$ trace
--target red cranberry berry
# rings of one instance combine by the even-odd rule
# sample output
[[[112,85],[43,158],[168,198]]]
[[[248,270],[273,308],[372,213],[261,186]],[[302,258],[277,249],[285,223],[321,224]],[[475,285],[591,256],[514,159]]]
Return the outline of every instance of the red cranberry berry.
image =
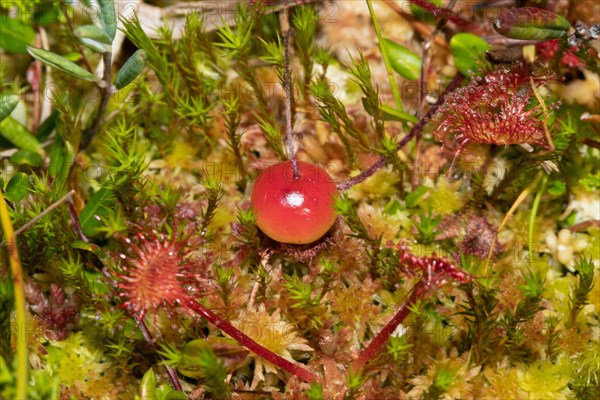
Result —
[[[326,171],[319,167],[302,161],[297,161],[299,176],[294,176],[292,162],[286,161],[269,167],[262,171],[254,185],[251,201],[258,227],[268,236],[276,241],[293,244],[307,244],[315,241],[322,237],[334,223],[336,216],[333,206],[337,190],[336,185]]]

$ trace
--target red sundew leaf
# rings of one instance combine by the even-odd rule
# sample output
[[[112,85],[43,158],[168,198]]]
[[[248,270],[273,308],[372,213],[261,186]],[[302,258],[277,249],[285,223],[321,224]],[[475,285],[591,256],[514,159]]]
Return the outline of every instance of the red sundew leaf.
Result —
[[[538,73],[525,64],[517,64],[510,67],[504,66],[490,72],[483,77],[473,80],[469,85],[454,92],[448,97],[445,105],[440,108],[440,125],[434,132],[434,138],[459,152],[470,142],[499,145],[506,145],[527,143],[549,148],[544,132],[542,119],[543,111],[541,106],[535,101],[530,105],[533,93],[529,83],[532,79],[537,86],[553,76]]]
[[[513,39],[530,40],[541,40],[556,39],[566,37],[571,26],[567,20],[563,17],[546,10],[528,7],[523,8],[509,9],[500,14],[498,18],[494,20],[493,25],[496,31],[502,35]]]

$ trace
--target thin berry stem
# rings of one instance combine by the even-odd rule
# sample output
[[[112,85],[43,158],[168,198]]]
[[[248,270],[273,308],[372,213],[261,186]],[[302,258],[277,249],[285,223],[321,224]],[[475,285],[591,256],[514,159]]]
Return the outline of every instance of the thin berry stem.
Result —
[[[291,79],[290,66],[289,43],[292,31],[290,27],[283,35],[284,53],[285,53],[284,64],[284,78],[285,100],[286,132],[286,144],[288,156],[292,163],[293,174],[295,178],[300,178],[300,173],[297,161],[292,124],[292,100]],[[287,6],[285,9],[287,16]]]
[[[197,302],[193,300],[182,300],[184,307],[192,310],[200,315],[248,349],[262,358],[283,369],[291,373],[297,377],[307,382],[315,382],[320,379],[314,374],[298,365],[293,363],[270,350],[258,343],[235,327],[228,321],[214,313],[210,310]]]

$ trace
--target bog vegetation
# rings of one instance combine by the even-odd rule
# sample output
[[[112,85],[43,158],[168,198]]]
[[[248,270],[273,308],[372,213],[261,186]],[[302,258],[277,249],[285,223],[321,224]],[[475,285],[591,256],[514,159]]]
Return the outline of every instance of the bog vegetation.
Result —
[[[0,398],[217,399],[494,399],[592,399],[600,397],[600,253],[599,154],[600,145],[599,44],[598,5],[591,1],[519,1],[520,8],[507,8],[505,2],[407,1],[321,2],[244,1],[215,10],[206,2],[170,5],[113,2],[27,0],[0,5],[0,217]],[[327,232],[303,236],[307,227],[289,219],[301,240],[262,233],[250,201],[255,182],[263,168],[295,158],[322,167],[336,183],[338,194],[331,202],[337,220]],[[144,10],[162,11],[163,21],[149,19]]]

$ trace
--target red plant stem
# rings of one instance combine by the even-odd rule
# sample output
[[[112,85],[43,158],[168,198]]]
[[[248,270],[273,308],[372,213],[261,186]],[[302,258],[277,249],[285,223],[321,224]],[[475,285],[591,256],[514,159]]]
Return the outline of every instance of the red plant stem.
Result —
[[[445,7],[444,8],[436,6],[435,4],[431,3],[427,0],[408,0],[413,4],[420,7],[436,16],[439,16],[448,20],[452,22],[458,26],[464,28],[473,33],[479,34],[483,33],[482,28],[478,26],[459,16],[450,9]]]
[[[586,229],[590,227],[600,228],[600,220],[588,220],[583,222],[576,224],[569,228],[570,232],[578,232]]]
[[[358,371],[363,368],[366,364],[377,356],[385,345],[391,335],[402,321],[407,317],[410,312],[409,307],[414,304],[419,297],[424,293],[425,283],[425,278],[422,278],[413,288],[410,295],[398,309],[393,316],[388,322],[369,344],[359,355],[352,365],[353,371]]]
[[[147,343],[149,344],[154,352],[157,352],[157,348],[155,344],[155,341],[148,329],[144,321],[139,319],[139,315],[133,315],[134,320],[139,321],[138,326]],[[178,391],[183,392],[182,386],[177,374],[176,370],[172,366],[168,365],[164,365],[166,371],[170,382],[173,388]]]
[[[581,141],[585,144],[591,147],[598,149],[600,149],[600,142],[598,142],[588,138],[585,138]]]
[[[462,74],[458,73],[453,80],[442,93],[435,104],[431,107],[427,113],[410,131],[397,145],[396,150],[397,151],[401,149],[416,136],[421,133],[424,127],[438,110],[440,106],[444,103],[447,96],[449,94],[459,87],[464,77]],[[357,184],[362,182],[374,174],[379,169],[385,165],[388,160],[386,157],[382,157],[370,167],[362,172],[360,174],[337,185],[338,191],[342,192]]]
[[[84,233],[79,221],[76,209],[71,199],[69,199],[66,203],[72,225],[75,232],[80,240],[89,243],[89,240]]]
[[[191,309],[203,317],[218,328],[233,338],[245,347],[264,359],[281,368],[291,373],[297,377],[307,382],[315,382],[319,380],[317,376],[311,372],[289,361],[268,349],[255,341],[235,327],[229,322],[195,301],[191,300],[183,300],[182,306]]]

